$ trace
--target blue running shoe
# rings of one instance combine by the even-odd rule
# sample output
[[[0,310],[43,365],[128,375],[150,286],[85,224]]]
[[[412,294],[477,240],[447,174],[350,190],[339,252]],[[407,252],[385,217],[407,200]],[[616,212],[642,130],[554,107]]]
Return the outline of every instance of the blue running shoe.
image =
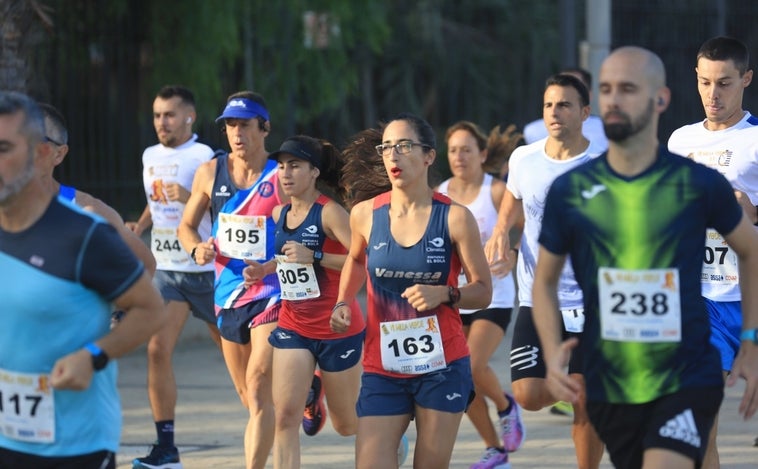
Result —
[[[183,469],[182,463],[180,462],[178,449],[175,447],[163,447],[153,444],[150,453],[145,457],[134,459],[132,469]]]
[[[323,427],[326,421],[327,411],[324,402],[324,393],[322,385],[320,369],[314,372],[313,380],[304,411],[304,415],[302,421],[302,427],[306,435],[313,436],[317,434]]]

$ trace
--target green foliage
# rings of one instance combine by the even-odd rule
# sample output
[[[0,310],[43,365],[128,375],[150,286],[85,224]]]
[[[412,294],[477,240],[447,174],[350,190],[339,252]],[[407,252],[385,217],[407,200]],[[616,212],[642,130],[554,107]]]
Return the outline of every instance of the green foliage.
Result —
[[[168,84],[182,84],[189,87],[195,93],[199,117],[206,119],[216,117],[229,90],[225,90],[221,78],[240,54],[240,7],[247,2],[239,0],[212,1],[204,0],[152,0],[147,3],[143,20],[147,22],[146,40],[149,47],[146,52],[146,60],[150,71],[148,93],[150,97],[162,86]]]

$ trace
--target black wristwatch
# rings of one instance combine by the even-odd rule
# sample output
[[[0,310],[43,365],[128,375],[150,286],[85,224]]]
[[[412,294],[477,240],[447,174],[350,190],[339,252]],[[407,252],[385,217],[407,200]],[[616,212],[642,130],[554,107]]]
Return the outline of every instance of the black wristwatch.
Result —
[[[195,257],[197,248],[197,246],[196,246],[194,247],[193,247],[190,253],[190,256],[193,261],[193,262],[197,263],[197,261]]]
[[[320,264],[323,258],[323,251],[319,250],[315,250],[313,253],[313,264],[316,265]]]
[[[448,289],[449,303],[453,306],[455,306],[458,302],[459,304],[461,294],[459,289],[455,287],[449,285]]]
[[[99,347],[94,343],[88,343],[84,348],[89,351],[92,357],[92,363],[94,371],[99,371],[105,368],[109,362],[109,358],[107,354]]]

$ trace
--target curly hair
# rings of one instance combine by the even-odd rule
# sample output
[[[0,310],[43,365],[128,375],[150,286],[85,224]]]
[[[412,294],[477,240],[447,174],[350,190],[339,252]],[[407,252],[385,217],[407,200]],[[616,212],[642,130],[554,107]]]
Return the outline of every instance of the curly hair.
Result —
[[[517,131],[515,125],[511,124],[502,132],[500,124],[491,130],[487,142],[488,157],[483,166],[484,171],[502,178],[507,172],[507,165],[511,154],[521,143],[523,134]]]
[[[360,131],[350,138],[342,153],[344,161],[340,183],[347,195],[346,204],[349,208],[362,201],[370,199],[381,193],[389,191],[391,187],[391,183],[387,175],[382,157],[377,154],[375,147],[382,143],[383,124],[378,128],[371,128]]]

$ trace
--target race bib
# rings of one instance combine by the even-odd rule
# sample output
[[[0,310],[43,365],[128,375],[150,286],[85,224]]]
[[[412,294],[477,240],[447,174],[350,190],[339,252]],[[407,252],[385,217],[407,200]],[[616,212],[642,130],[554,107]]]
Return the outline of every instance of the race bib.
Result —
[[[174,228],[163,228],[153,227],[151,234],[151,250],[156,260],[159,265],[165,265],[169,264],[174,265],[189,264],[191,259],[188,253],[182,248],[177,236],[177,230]]]
[[[679,342],[681,338],[681,322],[680,289],[678,269],[660,269],[630,270],[610,268],[599,268],[598,275],[599,301],[601,325],[601,337],[606,340],[637,342]]]
[[[738,270],[738,263],[736,254],[730,248],[720,234],[714,230],[708,229],[706,235],[705,257],[701,276],[703,283],[707,283],[717,285],[736,285],[739,279]]]
[[[52,443],[55,439],[55,413],[53,389],[49,386],[49,376],[45,374],[21,373],[0,369],[0,433],[9,438],[25,442],[40,443]]]
[[[427,317],[380,323],[381,349],[382,366],[386,371],[408,374],[422,374],[445,368],[446,364],[439,325],[436,315]]]
[[[585,320],[584,309],[582,308],[577,308],[575,309],[569,309],[561,310],[562,318],[563,316],[564,327],[567,332],[576,333],[582,333]]]
[[[293,301],[320,297],[320,291],[315,272],[312,264],[291,263],[286,261],[286,256],[280,255],[275,256],[277,264],[276,270],[281,289],[281,299]]]
[[[220,253],[226,257],[238,259],[266,259],[266,216],[251,216],[220,213],[218,220],[218,229],[216,234]]]

